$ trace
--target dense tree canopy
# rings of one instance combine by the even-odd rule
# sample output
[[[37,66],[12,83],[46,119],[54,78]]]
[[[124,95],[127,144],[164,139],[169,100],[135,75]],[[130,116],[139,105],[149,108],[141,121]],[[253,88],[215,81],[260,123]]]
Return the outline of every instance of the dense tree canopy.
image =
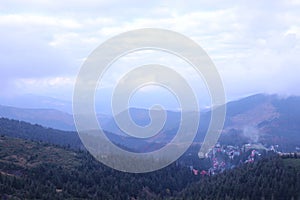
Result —
[[[75,151],[46,144],[33,142],[17,139],[8,138],[2,136],[0,143],[0,192],[2,198],[31,199],[136,199],[256,199],[298,199],[300,196],[300,159],[289,156],[284,159],[278,156],[269,156],[257,162],[246,164],[232,170],[227,170],[220,174],[213,176],[195,176],[188,167],[175,163],[161,170],[155,172],[144,174],[131,174],[116,171],[105,166],[95,160],[91,155],[84,151]]]

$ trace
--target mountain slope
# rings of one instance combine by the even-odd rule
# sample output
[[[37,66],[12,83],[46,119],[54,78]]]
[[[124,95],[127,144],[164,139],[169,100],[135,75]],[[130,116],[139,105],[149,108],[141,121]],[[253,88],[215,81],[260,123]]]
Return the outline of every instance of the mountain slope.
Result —
[[[35,124],[35,125],[22,121],[8,119],[6,118],[0,118],[0,135],[9,136],[9,137],[18,138],[36,141],[40,141],[45,143],[57,145],[65,147],[70,147],[77,150],[80,149],[85,149],[79,137],[78,133],[70,131],[63,131],[55,129],[50,128],[46,128],[40,125]],[[105,133],[108,138],[115,144],[127,150],[138,152],[142,149],[153,148],[152,146],[156,144],[150,144],[144,141],[139,141],[139,139],[131,138],[111,133],[106,131]]]
[[[7,119],[5,118],[0,118],[0,135],[5,135],[10,137],[19,138],[37,141],[40,141],[57,145],[64,146],[69,146],[73,148],[78,149],[83,148],[82,144],[78,135],[76,132],[70,132],[64,131],[48,128],[43,127],[39,125],[33,125],[29,123],[21,121]]]
[[[283,151],[295,151],[295,148],[300,145],[300,97],[295,97],[281,98],[275,95],[267,95],[261,94],[248,97],[235,102],[230,102],[227,107],[227,111],[226,121],[221,139],[219,140],[229,144],[232,138],[236,138],[241,143],[262,143],[268,146],[276,144],[280,145],[280,149]]]

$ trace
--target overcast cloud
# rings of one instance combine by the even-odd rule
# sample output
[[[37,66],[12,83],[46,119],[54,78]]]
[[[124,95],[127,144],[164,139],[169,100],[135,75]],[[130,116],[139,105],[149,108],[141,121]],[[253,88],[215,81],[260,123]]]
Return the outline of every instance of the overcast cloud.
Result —
[[[96,47],[107,39],[122,32],[140,28],[165,28],[182,33],[199,43],[213,60],[223,79],[227,97],[231,99],[258,92],[275,93],[283,95],[300,95],[300,57],[300,1],[295,0],[269,1],[172,1],[108,1],[104,0],[76,1],[47,1],[35,0],[23,1],[11,0],[0,3],[0,96],[29,93],[68,99],[72,96],[73,85],[78,71],[84,60]]]

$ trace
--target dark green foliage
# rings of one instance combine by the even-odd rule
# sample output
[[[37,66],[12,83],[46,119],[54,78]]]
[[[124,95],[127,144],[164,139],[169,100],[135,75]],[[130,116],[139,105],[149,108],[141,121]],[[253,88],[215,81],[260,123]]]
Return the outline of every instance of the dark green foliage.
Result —
[[[17,197],[21,199],[50,199],[69,199],[130,199],[165,198],[176,194],[185,188],[192,182],[199,180],[199,177],[194,176],[187,167],[180,166],[173,164],[161,170],[155,172],[144,174],[132,174],[120,172],[107,167],[95,160],[91,155],[84,151],[76,152],[49,145],[5,137],[0,137],[0,171],[2,175],[0,179],[0,193],[3,197]]]
[[[0,190],[1,198],[22,199],[138,199],[254,199],[300,199],[300,159],[293,157],[282,158],[273,155],[258,162],[247,164],[233,170],[228,170],[221,174],[209,177],[194,176],[188,168],[175,163],[161,170],[155,172],[144,174],[132,174],[115,171],[99,163],[85,151],[74,151],[44,144],[10,138],[2,136],[0,139]]]
[[[19,138],[36,141],[40,141],[49,143],[62,146],[70,147],[75,149],[82,148],[83,148],[83,146],[77,133],[75,132],[70,132],[58,130],[50,128],[46,128],[36,124],[34,125],[31,124],[26,122],[15,120],[4,118],[0,118],[0,133],[1,135],[5,135],[10,137]]]
[[[208,177],[193,185],[185,189],[176,199],[251,199],[278,199],[287,200],[300,198],[300,159],[283,159],[277,156],[273,156],[255,163],[247,164],[240,168],[223,173],[213,177]]]

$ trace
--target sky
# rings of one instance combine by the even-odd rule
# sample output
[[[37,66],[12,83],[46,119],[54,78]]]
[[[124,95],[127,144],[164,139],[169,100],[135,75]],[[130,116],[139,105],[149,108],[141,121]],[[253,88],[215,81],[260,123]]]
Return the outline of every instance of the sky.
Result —
[[[76,77],[84,61],[95,48],[106,40],[123,32],[141,28],[162,28],[171,30],[181,33],[198,43],[207,53],[215,64],[223,81],[226,96],[229,100],[256,93],[275,93],[283,96],[294,95],[300,95],[300,11],[300,1],[296,0],[252,1],[214,0],[195,1],[163,0],[144,1],[132,0],[125,1],[109,0],[88,0],[84,1],[72,0],[59,1],[41,0],[31,0],[25,1],[12,0],[0,2],[0,97],[30,94],[52,97],[71,101]],[[104,86],[100,92],[109,93],[110,87],[121,72],[121,66],[137,65],[138,60],[148,60],[152,58],[161,58],[154,53],[145,59],[145,55],[134,54],[120,61],[104,81]],[[193,72],[185,71],[186,77],[193,77]],[[191,81],[195,88],[203,86],[197,86],[197,81]],[[160,53],[163,58],[168,57]]]

